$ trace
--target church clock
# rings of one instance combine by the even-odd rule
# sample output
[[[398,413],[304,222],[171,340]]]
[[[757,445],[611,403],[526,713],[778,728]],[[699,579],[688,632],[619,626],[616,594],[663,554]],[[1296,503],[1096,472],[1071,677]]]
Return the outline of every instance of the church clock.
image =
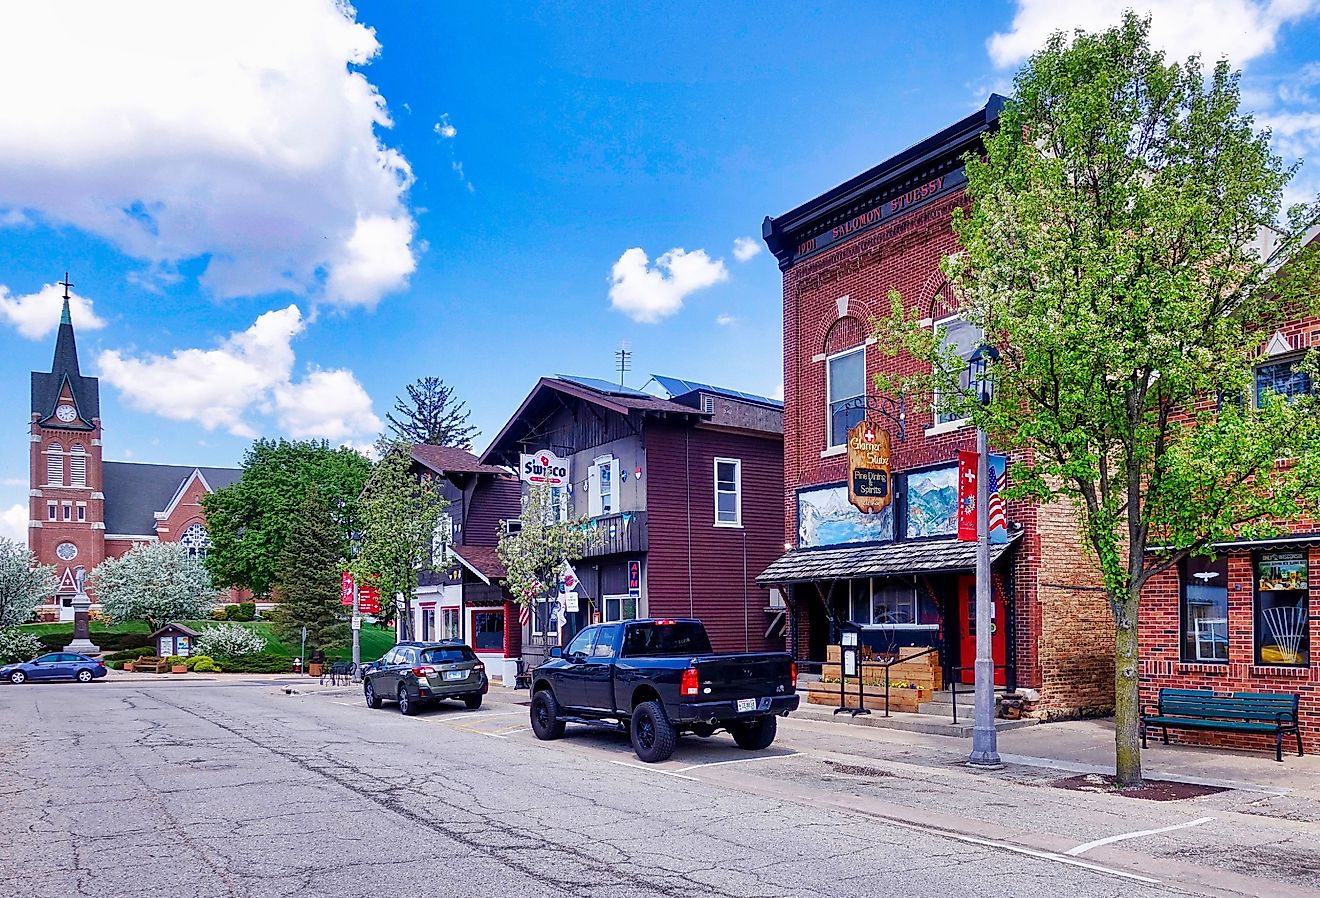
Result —
[[[70,423],[76,420],[77,416],[77,412],[74,406],[67,404],[60,404],[56,410],[56,416],[60,422]]]

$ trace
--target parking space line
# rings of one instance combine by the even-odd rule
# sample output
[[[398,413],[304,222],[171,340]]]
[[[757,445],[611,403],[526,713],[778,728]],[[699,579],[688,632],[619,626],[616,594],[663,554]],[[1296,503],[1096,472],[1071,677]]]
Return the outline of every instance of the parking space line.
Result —
[[[733,759],[695,764],[680,769],[684,772],[706,767],[740,763],[745,763],[774,760],[802,755],[802,752],[795,751],[787,754],[768,755]]]
[[[1216,819],[1213,815],[1184,823],[1153,829],[1126,833],[1094,840],[1074,847],[1065,853],[1070,856],[1077,856],[1092,849],[1117,842],[1147,836],[1203,825]]]
[[[618,766],[622,766],[644,771],[650,773],[656,773],[694,782],[701,782],[697,778],[685,775],[681,773],[649,765],[638,764],[611,758],[602,757],[598,759]]]

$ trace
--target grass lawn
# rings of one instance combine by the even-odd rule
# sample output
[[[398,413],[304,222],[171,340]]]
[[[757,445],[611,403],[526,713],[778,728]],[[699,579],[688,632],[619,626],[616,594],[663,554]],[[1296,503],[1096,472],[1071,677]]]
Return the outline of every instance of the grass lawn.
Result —
[[[395,644],[393,628],[381,630],[368,624],[360,632],[361,657],[363,661],[373,661],[379,658]],[[250,628],[267,640],[266,652],[293,657],[300,651],[298,644],[288,645],[275,636],[273,625],[267,621],[239,622],[238,626]],[[142,634],[142,645],[148,645],[147,638],[150,631],[145,622],[131,622],[109,625],[103,622],[93,621],[90,627],[92,642],[96,642],[97,633],[132,634]],[[73,622],[25,624],[22,629],[37,635],[65,634],[72,640]],[[351,658],[351,644],[338,650],[326,653],[331,657],[346,659]],[[195,630],[222,622],[202,620],[181,622]]]

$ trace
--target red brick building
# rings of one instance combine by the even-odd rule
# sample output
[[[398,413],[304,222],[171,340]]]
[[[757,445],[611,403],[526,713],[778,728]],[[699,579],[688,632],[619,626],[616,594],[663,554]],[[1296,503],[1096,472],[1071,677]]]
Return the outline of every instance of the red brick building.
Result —
[[[1151,580],[1142,594],[1139,630],[1141,661],[1139,676],[1143,706],[1156,703],[1160,687],[1212,689],[1216,692],[1292,693],[1300,695],[1300,724],[1305,750],[1320,753],[1320,669],[1315,662],[1320,645],[1320,514],[1313,510],[1284,523],[1286,534],[1272,539],[1227,541],[1216,545],[1214,558],[1193,558]],[[1320,317],[1298,317],[1279,329],[1262,347],[1256,369],[1253,403],[1268,389],[1288,396],[1316,388],[1299,364],[1307,351],[1320,347]],[[1172,739],[1263,750],[1274,747],[1269,737],[1171,731]]]
[[[1003,100],[993,96],[981,110],[781,216],[766,219],[762,234],[783,270],[785,523],[789,551],[768,567],[757,581],[783,592],[792,620],[788,647],[805,665],[823,661],[845,622],[859,624],[862,643],[880,654],[905,646],[935,648],[945,681],[971,682],[974,653],[974,544],[956,539],[957,452],[974,449],[974,432],[966,422],[926,411],[909,397],[878,395],[873,377],[882,370],[901,372],[916,362],[902,354],[890,357],[874,339],[871,321],[888,313],[891,290],[967,359],[982,337],[958,317],[957,300],[939,271],[940,260],[959,249],[949,219],[953,209],[967,202],[961,159],[996,122]],[[994,657],[998,682],[1040,689],[1043,709],[1066,714],[1113,707],[1113,623],[1096,576],[1078,542],[1074,517],[1065,506],[1015,502],[1006,507],[1007,540],[993,547]],[[892,501],[881,512],[863,514],[848,499],[847,431],[865,420],[892,438]]]
[[[194,554],[205,554],[210,544],[200,503],[204,494],[233,483],[241,473],[240,469],[127,463],[104,461],[98,378],[81,375],[68,301],[66,297],[50,372],[31,372],[29,547],[42,563],[55,565],[61,584],[53,605],[43,611],[44,616],[72,617],[71,600],[83,578],[105,558],[120,557],[137,543],[161,540],[182,542]]]

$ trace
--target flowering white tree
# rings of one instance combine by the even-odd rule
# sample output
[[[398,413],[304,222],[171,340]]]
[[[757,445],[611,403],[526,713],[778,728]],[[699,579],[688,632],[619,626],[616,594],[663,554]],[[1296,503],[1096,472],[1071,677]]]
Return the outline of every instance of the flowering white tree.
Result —
[[[90,581],[107,616],[116,622],[143,620],[153,630],[172,620],[189,620],[204,617],[210,613],[218,597],[209,574],[196,557],[189,555],[184,547],[176,543],[146,543],[136,546],[122,557],[104,561],[91,572]]]
[[[58,585],[53,566],[39,564],[35,556],[26,546],[6,538],[0,538],[0,630],[30,622],[36,608],[46,599],[56,593]]]
[[[251,629],[237,624],[208,626],[201,630],[194,643],[193,651],[195,655],[202,655],[219,658],[236,658],[259,653],[265,650],[267,643],[265,639]]]
[[[583,527],[584,519],[559,521],[549,487],[533,486],[529,492],[520,515],[521,529],[513,534],[502,534],[496,551],[506,570],[506,586],[517,602],[530,608],[538,599],[557,592],[559,575],[564,563],[581,557],[586,548],[587,536]]]

